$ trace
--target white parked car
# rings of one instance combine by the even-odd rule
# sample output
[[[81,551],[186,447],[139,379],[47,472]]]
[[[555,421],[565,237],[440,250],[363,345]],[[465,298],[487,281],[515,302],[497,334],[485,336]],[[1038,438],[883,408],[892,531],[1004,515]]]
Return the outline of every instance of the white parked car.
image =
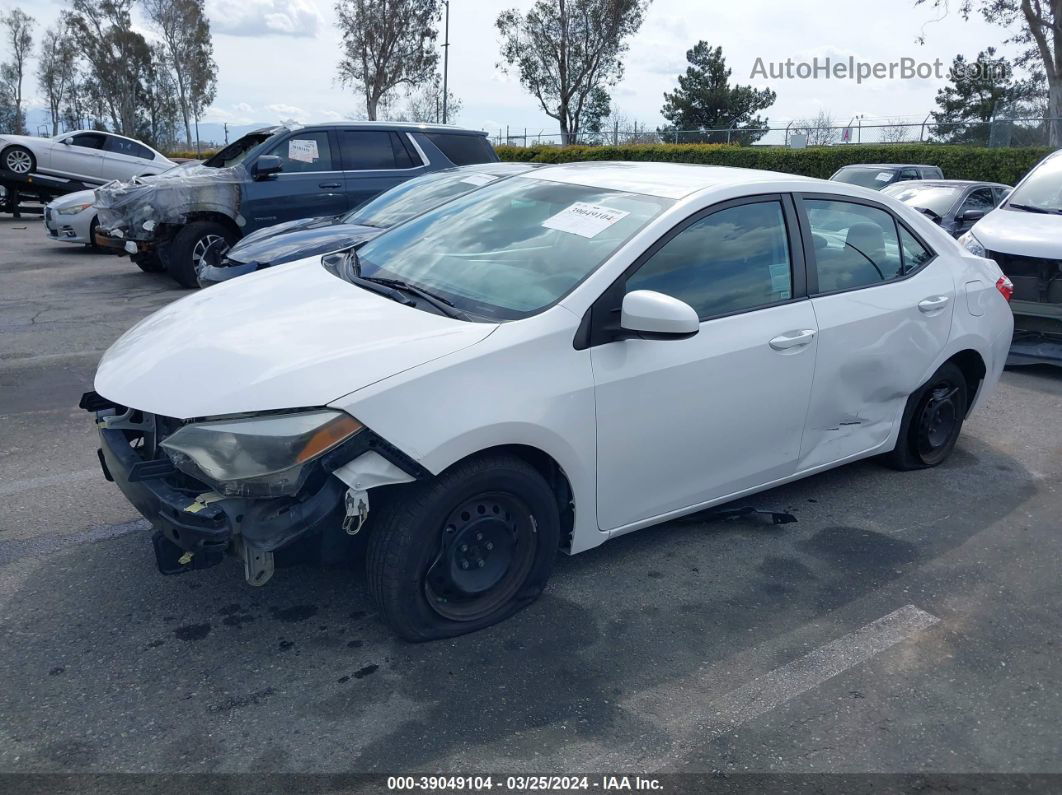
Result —
[[[992,258],[1014,284],[1012,308],[1015,315],[1016,331],[1010,355],[1009,364],[1045,364],[1062,365],[1062,149],[1043,160],[1024,177],[1001,205],[976,223],[959,241],[975,255]]]
[[[46,205],[44,211],[44,223],[46,233],[49,239],[64,242],[95,245],[93,236],[97,223],[97,214],[94,206],[95,196],[94,190],[85,190],[64,195]]]
[[[356,250],[296,261],[236,279],[169,305],[127,332],[106,353],[81,407],[96,412],[105,472],[154,525],[158,565],[166,574],[213,565],[228,551],[242,557],[247,581],[259,585],[272,575],[274,551],[316,534],[326,545],[347,533],[366,533],[369,590],[386,620],[406,639],[421,640],[462,634],[497,622],[538,597],[559,551],[583,553],[606,540],[879,453],[902,470],[934,466],[948,458],[968,412],[996,386],[1012,334],[1006,279],[992,261],[970,255],[927,218],[896,201],[851,185],[742,169],[630,162],[556,165],[486,186],[383,233]]]
[[[6,171],[18,176],[38,174],[82,182],[91,185],[160,173],[176,165],[163,155],[150,147],[133,139],[107,132],[93,131],[72,131],[50,138],[0,134],[0,173]]]

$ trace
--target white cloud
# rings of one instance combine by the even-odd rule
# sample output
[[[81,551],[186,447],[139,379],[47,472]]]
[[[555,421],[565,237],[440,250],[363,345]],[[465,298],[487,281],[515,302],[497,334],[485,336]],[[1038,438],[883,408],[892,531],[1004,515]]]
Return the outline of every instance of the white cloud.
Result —
[[[305,110],[296,106],[281,103],[265,105],[265,110],[274,115],[281,121],[293,120],[300,123],[304,123],[310,120],[309,115]]]
[[[235,36],[282,35],[296,37],[315,37],[323,17],[314,0],[208,0],[207,11],[213,32]]]

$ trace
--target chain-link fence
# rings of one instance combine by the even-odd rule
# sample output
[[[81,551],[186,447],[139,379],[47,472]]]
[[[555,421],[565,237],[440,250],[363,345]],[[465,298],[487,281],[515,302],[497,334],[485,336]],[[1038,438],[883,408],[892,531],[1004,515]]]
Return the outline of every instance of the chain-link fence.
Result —
[[[627,128],[616,124],[594,132],[581,133],[569,142],[584,145],[619,145],[675,143],[708,143],[802,147],[831,145],[937,143],[995,147],[1052,146],[1051,128],[1062,128],[1062,120],[1055,118],[1021,118],[976,122],[937,123],[929,119],[922,122],[863,121],[843,126],[828,126],[807,122],[793,122],[786,125],[751,129],[742,127],[684,130],[636,125]],[[496,145],[519,146],[559,145],[564,142],[561,133],[532,132],[525,128],[507,127],[492,137]]]

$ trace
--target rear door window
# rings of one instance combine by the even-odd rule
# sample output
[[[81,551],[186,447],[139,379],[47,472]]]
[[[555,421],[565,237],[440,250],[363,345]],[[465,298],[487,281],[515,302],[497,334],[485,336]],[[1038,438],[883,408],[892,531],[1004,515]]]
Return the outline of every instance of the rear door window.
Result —
[[[485,136],[477,135],[446,133],[424,133],[425,137],[434,145],[452,162],[457,166],[494,162],[496,158],[492,147]]]
[[[804,204],[808,217],[814,248],[819,294],[871,286],[896,279],[904,274],[896,223],[892,215],[883,209],[841,200],[804,199]]]
[[[283,173],[318,172],[338,170],[334,165],[327,131],[316,132],[297,132],[275,145],[266,154],[280,158]]]
[[[129,156],[147,159],[153,159],[153,155],[151,151],[144,146],[134,141],[117,137],[108,134],[104,148],[105,151]]]
[[[376,130],[344,130],[339,132],[344,169],[349,171],[408,169],[419,164],[414,162],[410,153],[405,147],[399,136],[392,132]]]

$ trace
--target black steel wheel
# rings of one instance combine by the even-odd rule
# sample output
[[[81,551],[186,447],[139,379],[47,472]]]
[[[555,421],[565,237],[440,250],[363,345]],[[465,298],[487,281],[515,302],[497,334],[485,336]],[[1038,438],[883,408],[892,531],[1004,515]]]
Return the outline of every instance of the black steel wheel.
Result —
[[[560,522],[556,496],[541,474],[523,459],[505,454],[484,456],[460,462],[433,480],[377,490],[366,529],[369,534],[366,562],[369,591],[383,618],[406,640],[420,641],[466,634],[497,623],[534,601],[542,591],[551,571],[559,546]]]
[[[926,468],[939,465],[950,455],[958,439],[968,408],[967,384],[964,375],[957,365],[949,362],[944,364],[921,388],[911,395],[906,406],[896,447],[888,457],[888,462],[896,468],[904,470]]]

